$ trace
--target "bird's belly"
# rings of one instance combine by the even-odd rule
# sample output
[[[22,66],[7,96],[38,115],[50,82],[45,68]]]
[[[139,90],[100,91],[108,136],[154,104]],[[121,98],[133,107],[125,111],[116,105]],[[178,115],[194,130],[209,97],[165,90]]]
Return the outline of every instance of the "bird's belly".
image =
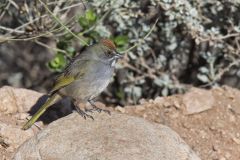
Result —
[[[72,98],[81,100],[86,101],[90,99],[92,99],[99,95],[108,85],[111,79],[111,74],[107,74],[107,76],[103,75],[96,75],[93,77],[86,77],[82,79],[77,80],[71,84],[62,89],[62,93],[67,96],[72,97]]]
[[[110,77],[109,79],[103,80],[97,80],[91,83],[91,87],[89,87],[89,91],[92,93],[89,98],[92,99],[96,97],[102,92],[104,91],[104,90],[108,85],[110,81]]]

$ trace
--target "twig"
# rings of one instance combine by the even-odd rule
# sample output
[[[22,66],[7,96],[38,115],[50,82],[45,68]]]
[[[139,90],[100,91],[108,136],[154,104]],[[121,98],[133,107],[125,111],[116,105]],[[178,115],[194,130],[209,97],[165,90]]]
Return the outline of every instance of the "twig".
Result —
[[[19,6],[12,0],[7,0],[17,9],[19,9]]]
[[[60,9],[60,7],[64,2],[64,0],[59,0],[56,2],[58,2],[55,6],[55,7],[52,12],[54,16],[56,16]]]
[[[151,34],[157,23],[159,19],[160,18],[157,18],[154,24],[147,34],[143,37],[144,38],[138,39],[140,40],[131,47],[126,50],[121,52],[122,53],[126,53],[138,46]]]
[[[198,37],[201,42],[211,41],[212,40],[217,40],[215,41],[220,40],[227,39],[233,37],[240,37],[240,33],[230,33],[232,34],[228,34],[223,36],[216,36],[210,35],[210,36],[206,38]]]
[[[81,5],[85,6],[86,5],[82,2],[84,1],[78,3],[68,6],[67,6],[64,8],[59,10],[59,12],[65,10],[70,9],[74,7],[80,6]]]
[[[87,8],[84,3],[83,0],[81,0],[82,3],[84,7],[84,10],[88,9]]]
[[[20,29],[30,24],[39,20],[39,19],[47,17],[46,13],[45,15],[40,16],[42,17],[38,17],[34,19],[32,20],[34,21],[26,23],[16,28],[15,27],[15,31],[16,29]],[[82,4],[80,3],[75,4],[70,6],[68,6],[64,8],[59,10],[59,12],[61,12],[71,8],[76,7]]]
[[[26,41],[35,39],[41,37],[45,36],[52,35],[53,32],[58,32],[56,31],[60,32],[63,28],[62,25],[61,27],[54,29],[51,30],[41,34],[36,35],[36,36],[25,38],[17,38],[11,37],[1,36],[0,34],[0,43],[2,43],[6,41]],[[56,33],[55,36],[57,36]],[[69,23],[68,21],[67,23]],[[71,19],[70,20],[71,22]]]
[[[51,50],[64,53],[70,60],[71,58],[65,50],[60,49],[53,47],[51,47],[41,42],[36,39],[35,42],[35,43],[48,49]]]
[[[26,41],[31,40],[44,36],[50,35],[53,33],[49,32],[45,32],[47,33],[39,34],[39,35],[27,38],[20,38],[6,37],[1,37],[0,35],[0,43],[11,40],[12,41]]]
[[[33,22],[39,21],[39,20],[48,16],[46,13],[45,15],[43,15],[39,17],[37,17],[31,21],[23,24],[23,25],[20,26],[15,28],[15,29],[8,28],[3,26],[0,26],[0,29],[8,31],[8,33],[6,33],[2,38],[0,35],[0,43],[5,41],[12,40],[18,41],[23,40],[30,40],[34,38],[40,37],[44,35],[46,35],[46,33],[44,33],[39,36],[32,37],[26,38],[21,38],[19,39],[9,35],[9,34],[14,33],[24,34],[26,32],[24,31],[19,30],[29,25],[35,23]],[[69,9],[75,7],[82,5],[82,2],[74,4],[73,5],[67,6],[59,10],[59,12],[61,12]],[[9,5],[11,4],[9,3],[8,3]],[[10,36],[7,36],[8,35]]]
[[[97,24],[100,24],[106,17],[111,11],[113,9],[110,8],[100,19],[99,21],[98,21],[91,27],[87,30],[86,30],[81,33],[82,35],[88,33],[94,29],[97,28],[95,27],[99,25]]]
[[[238,59],[236,60],[231,63],[225,68],[222,70],[217,74],[216,75],[212,81],[206,84],[200,86],[200,87],[204,87],[211,86],[218,80],[224,75],[222,74],[225,74],[228,70],[229,72],[230,68],[236,65],[240,64],[240,59]]]
[[[9,28],[2,26],[0,26],[0,29],[7,31],[11,33],[18,33],[23,34],[25,32],[23,31],[22,31],[14,29]]]
[[[0,16],[0,21],[2,18],[5,14],[11,4],[10,1],[6,6],[4,11],[2,12]]]
[[[44,7],[49,13],[53,18],[53,19],[59,23],[65,30],[71,34],[76,38],[86,45],[89,46],[89,44],[75,34],[67,27],[61,22],[62,21],[58,19],[49,9],[44,2],[41,1],[43,0],[38,0]]]
[[[238,59],[236,60],[229,64],[229,65],[216,75],[213,81],[214,82],[221,78],[223,74],[230,70],[230,68],[236,65],[240,64],[240,59]]]

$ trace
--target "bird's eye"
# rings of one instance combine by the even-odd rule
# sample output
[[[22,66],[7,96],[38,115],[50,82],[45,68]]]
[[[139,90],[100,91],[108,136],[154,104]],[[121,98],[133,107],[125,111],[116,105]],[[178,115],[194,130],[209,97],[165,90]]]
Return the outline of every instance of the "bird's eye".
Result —
[[[112,52],[111,51],[107,51],[106,54],[106,56],[111,57],[112,56]]]

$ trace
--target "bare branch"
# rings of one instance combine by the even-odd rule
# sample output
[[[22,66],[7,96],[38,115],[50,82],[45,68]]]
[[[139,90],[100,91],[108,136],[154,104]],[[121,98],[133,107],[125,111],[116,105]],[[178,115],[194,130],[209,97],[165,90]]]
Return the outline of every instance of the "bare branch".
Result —
[[[159,18],[157,18],[154,24],[147,34],[146,34],[143,38],[139,39],[139,41],[133,45],[133,46],[122,52],[120,53],[126,53],[138,46],[145,41],[145,40],[152,32],[156,26],[157,22],[158,22]]]

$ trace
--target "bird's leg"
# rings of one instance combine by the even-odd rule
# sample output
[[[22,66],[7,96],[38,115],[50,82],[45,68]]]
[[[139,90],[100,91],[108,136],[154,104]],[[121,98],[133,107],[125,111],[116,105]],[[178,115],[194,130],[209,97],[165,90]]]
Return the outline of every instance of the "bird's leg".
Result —
[[[104,111],[103,112],[110,114],[108,115],[111,115],[111,112],[108,110],[102,109],[97,107],[94,103],[94,101],[89,99],[88,101],[91,105],[93,108],[91,109],[85,110],[88,112],[96,111],[100,113],[100,112]]]
[[[79,105],[79,101],[77,99],[76,101],[75,99],[74,104],[75,109],[79,115],[81,115],[84,119],[88,118],[92,118],[90,119],[94,120],[93,116],[90,115],[85,112],[81,109],[80,109],[78,105]]]

